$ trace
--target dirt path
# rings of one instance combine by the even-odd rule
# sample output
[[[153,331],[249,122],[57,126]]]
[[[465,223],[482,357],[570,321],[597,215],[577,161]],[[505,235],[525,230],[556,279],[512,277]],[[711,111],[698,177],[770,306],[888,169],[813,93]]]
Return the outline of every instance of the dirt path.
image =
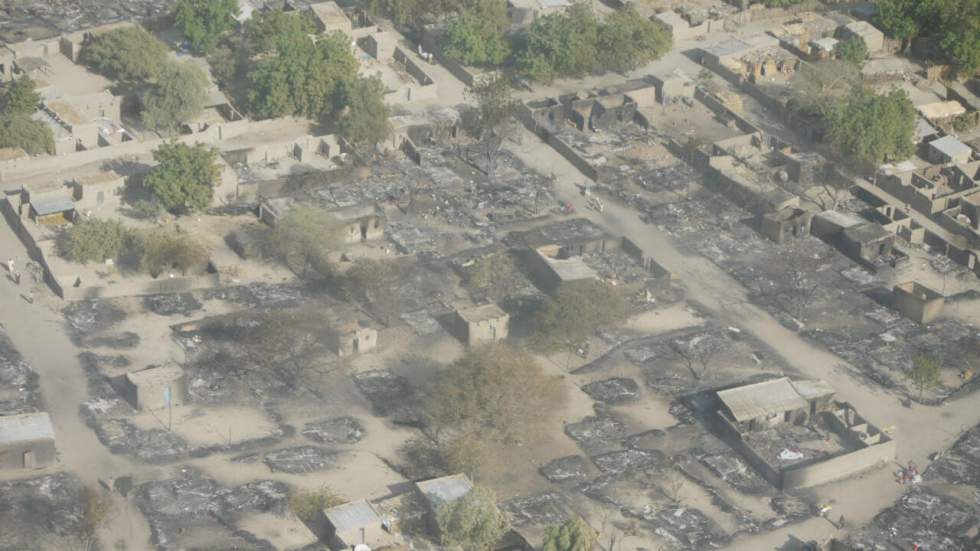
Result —
[[[31,305],[21,296],[30,289],[26,273],[19,288],[8,279],[4,269],[0,283],[0,320],[15,345],[40,376],[43,407],[50,415],[55,429],[59,466],[93,488],[99,488],[98,479],[111,479],[132,473],[138,467],[124,458],[111,454],[98,440],[93,430],[84,424],[79,414],[79,406],[87,397],[87,387],[83,371],[77,359],[78,350],[66,335],[59,309],[63,304],[44,287],[35,291],[37,298]],[[125,541],[127,550],[136,551],[149,549],[149,530],[143,515],[125,498],[113,492],[114,512],[101,537],[108,550],[119,540]],[[5,221],[0,221],[0,255],[4,260],[13,257],[16,263],[15,269],[23,270],[28,255]]]
[[[951,444],[962,431],[980,423],[980,395],[973,395],[936,408],[917,406],[913,409],[903,407],[896,396],[868,386],[848,373],[846,362],[828,351],[814,346],[799,335],[785,328],[766,312],[748,302],[746,289],[714,264],[699,255],[688,256],[679,251],[665,233],[641,220],[635,210],[607,200],[602,214],[587,208],[585,198],[579,192],[577,184],[588,183],[587,179],[555,151],[523,128],[519,144],[508,144],[509,149],[526,164],[543,173],[554,173],[557,177],[556,191],[561,199],[571,202],[579,213],[615,234],[627,236],[658,261],[668,267],[685,290],[689,299],[702,305],[716,316],[719,322],[746,330],[773,348],[795,370],[805,377],[824,379],[837,389],[839,398],[851,402],[870,419],[883,427],[894,426],[893,436],[898,440],[898,461],[914,460],[921,466],[928,464],[927,455]],[[851,525],[865,522],[894,501],[904,488],[891,481],[891,469],[880,469],[859,478],[827,485],[818,489],[818,495],[828,503],[834,502],[834,515],[845,515]],[[754,543],[739,542],[734,548],[757,549],[762,541],[781,545],[793,527],[756,538],[744,538]],[[805,523],[805,532],[827,534],[833,531],[825,520]]]

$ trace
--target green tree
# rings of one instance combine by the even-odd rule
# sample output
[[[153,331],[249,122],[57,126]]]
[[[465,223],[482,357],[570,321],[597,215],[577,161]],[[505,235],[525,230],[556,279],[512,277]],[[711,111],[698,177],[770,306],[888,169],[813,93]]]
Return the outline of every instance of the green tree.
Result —
[[[171,133],[177,130],[181,124],[196,116],[203,109],[207,96],[207,91],[210,84],[207,76],[202,69],[191,63],[169,63],[162,69],[159,80],[144,94],[142,118],[145,125],[151,129]]]
[[[599,29],[597,38],[598,42],[597,51],[601,54],[602,67],[620,72],[630,71],[664,55],[672,47],[672,35],[665,26],[639,14],[630,3],[625,8],[608,15]]]
[[[620,290],[597,280],[588,280],[562,284],[553,295],[546,300],[534,315],[536,333],[532,338],[535,345],[545,351],[551,351],[561,349],[571,350],[587,341],[599,327],[624,320],[627,316],[628,310],[624,295]]]
[[[255,44],[272,44],[272,53],[259,57],[247,74],[249,85],[249,103],[253,112],[260,117],[267,118],[295,114],[315,118],[331,114],[338,107],[344,105],[339,98],[343,83],[354,81],[358,73],[358,64],[352,53],[349,38],[339,31],[318,39],[315,43],[298,29],[305,28],[305,24],[296,23],[291,25],[279,24],[286,34],[270,37],[266,36],[266,25],[253,39]],[[304,17],[297,15],[285,15],[275,21],[304,21]]]
[[[458,0],[370,0],[366,3],[372,12],[386,16],[390,18],[399,25],[419,26],[423,21],[435,19],[440,16],[447,16],[458,11],[464,3]]]
[[[249,55],[264,53],[272,53],[282,49],[285,44],[303,38],[309,41],[309,36],[316,32],[316,28],[312,19],[305,13],[286,12],[281,10],[270,10],[255,13],[246,26],[245,40]]]
[[[939,362],[932,357],[921,355],[913,358],[913,369],[909,372],[908,379],[915,385],[919,391],[921,399],[925,390],[934,388],[940,385],[941,381],[940,377],[941,369]]]
[[[849,39],[838,42],[834,49],[834,53],[837,58],[845,62],[858,66],[862,66],[868,55],[868,50],[864,40],[860,37],[856,36]]]
[[[166,46],[153,35],[141,27],[134,26],[112,30],[104,33],[92,35],[83,46],[80,56],[82,62],[109,77],[128,82],[139,82],[155,79],[166,64],[168,55]]]
[[[920,30],[918,6],[922,0],[878,0],[876,4],[878,11],[874,22],[882,31],[891,36],[907,41],[919,35]]]
[[[529,78],[538,81],[550,81],[558,77],[581,77],[598,69],[600,56],[597,50],[599,31],[599,22],[586,4],[576,3],[563,12],[552,14],[537,18],[528,29],[524,38],[524,46],[517,58],[518,69]]]
[[[217,150],[204,144],[190,146],[180,142],[168,142],[160,145],[153,153],[154,160],[158,163],[147,176],[143,185],[152,192],[167,210],[176,213],[184,213],[201,210],[209,206],[213,196],[213,188],[217,184],[220,174]]]
[[[385,140],[391,132],[388,107],[384,102],[384,86],[378,76],[368,78],[358,78],[351,80],[342,80],[339,87],[338,102],[342,106],[337,123],[339,134],[358,150],[364,152],[373,152],[378,144]]]
[[[301,205],[293,208],[276,224],[271,236],[271,250],[282,260],[284,264],[301,277],[306,278],[313,274],[323,277],[331,277],[333,270],[327,254],[338,245],[344,227],[338,219],[319,207]]]
[[[238,0],[178,0],[173,9],[176,26],[188,40],[194,52],[201,55],[210,53],[220,41],[237,27]]]
[[[464,11],[464,13],[450,23],[441,38],[442,50],[450,57],[466,65],[483,66],[497,66],[503,64],[510,54],[510,45],[502,27],[495,21],[478,12]]]
[[[69,227],[64,233],[59,243],[62,255],[72,261],[81,263],[96,262],[102,262],[109,259],[116,260],[129,240],[130,232],[119,221],[95,218],[84,218]]]
[[[323,511],[330,508],[347,503],[347,501],[333,492],[329,487],[324,486],[318,489],[312,490],[301,490],[295,493],[290,496],[290,510],[301,520],[306,523],[310,523],[316,520],[318,514]]]
[[[7,147],[22,148],[29,154],[34,155],[44,153],[53,154],[55,149],[52,129],[42,121],[34,120],[29,115],[20,115],[0,115],[0,147]]]
[[[863,88],[855,88],[848,96],[832,104],[825,114],[827,138],[838,153],[862,163],[876,165],[891,159],[905,159],[914,153],[913,135],[916,115],[914,106],[904,91],[895,90],[886,95],[877,95]]]
[[[11,81],[4,85],[0,86],[0,116],[6,116],[10,117],[20,115],[30,115],[34,113],[41,100],[40,95],[35,92],[35,84],[33,80],[26,76]]]
[[[554,378],[546,374],[528,352],[499,342],[469,348],[464,356],[445,369],[440,375],[438,383],[431,388],[432,400],[427,401],[426,416],[439,444],[453,443],[459,437],[468,437],[477,442],[504,446],[526,441],[538,431],[563,398],[561,387],[557,386]]]
[[[465,551],[491,551],[496,544],[509,528],[509,523],[505,515],[500,511],[495,502],[496,498],[492,491],[486,488],[477,486],[461,498],[441,505],[437,510],[436,517],[441,543],[447,546]]]
[[[542,551],[591,551],[597,547],[597,532],[590,527],[581,517],[574,517],[563,524],[546,529]]]
[[[142,240],[142,252],[141,264],[144,270],[154,277],[158,276],[166,270],[174,269],[180,271],[182,275],[204,271],[209,257],[209,250],[200,239],[190,234],[177,231],[158,229],[146,232]]]

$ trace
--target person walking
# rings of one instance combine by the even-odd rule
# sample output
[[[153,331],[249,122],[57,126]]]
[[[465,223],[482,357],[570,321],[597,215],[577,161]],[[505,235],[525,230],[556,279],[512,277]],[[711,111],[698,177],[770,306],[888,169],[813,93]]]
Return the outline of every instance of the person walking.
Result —
[[[8,258],[6,262],[6,266],[8,271],[8,273],[13,274],[14,270],[14,261],[12,258]]]

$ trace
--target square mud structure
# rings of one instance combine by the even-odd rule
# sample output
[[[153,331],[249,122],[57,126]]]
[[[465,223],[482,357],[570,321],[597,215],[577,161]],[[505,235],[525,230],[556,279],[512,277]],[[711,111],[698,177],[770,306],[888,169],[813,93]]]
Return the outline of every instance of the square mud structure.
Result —
[[[28,470],[45,467],[55,462],[55,439],[53,429],[48,414],[43,412],[6,416],[0,417],[0,470]]]

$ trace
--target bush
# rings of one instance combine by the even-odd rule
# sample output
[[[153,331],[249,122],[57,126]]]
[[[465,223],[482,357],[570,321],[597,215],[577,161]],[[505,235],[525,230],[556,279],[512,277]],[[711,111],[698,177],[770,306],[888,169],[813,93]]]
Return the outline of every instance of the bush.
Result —
[[[337,100],[345,106],[339,117],[338,126],[339,134],[358,150],[370,152],[389,135],[391,128],[388,118],[389,110],[384,101],[384,86],[378,77],[371,77],[342,82]]]
[[[0,88],[0,115],[8,116],[25,115],[30,115],[34,113],[41,100],[40,95],[35,92],[35,83],[28,77],[21,77],[21,78],[7,83]]]
[[[130,236],[130,232],[119,221],[94,218],[84,218],[69,227],[64,233],[59,243],[62,255],[72,261],[81,263],[96,262],[103,262],[110,259],[114,261],[118,259]]]
[[[441,542],[444,545],[469,551],[491,551],[510,526],[506,517],[496,505],[496,498],[491,490],[481,487],[474,487],[470,492],[460,498],[440,506],[436,516]]]
[[[315,520],[317,515],[320,511],[346,503],[347,501],[337,495],[331,490],[325,486],[315,490],[304,490],[294,493],[290,498],[290,510],[301,520],[307,524]]]
[[[209,256],[209,252],[206,246],[198,239],[190,234],[169,230],[155,230],[143,235],[142,246],[143,252],[141,262],[142,268],[155,278],[165,270],[176,269],[184,276],[189,272],[199,272],[205,269]]]
[[[135,82],[154,80],[166,64],[168,56],[167,47],[153,35],[141,27],[133,26],[114,30],[92,36],[83,46],[80,56],[82,62],[107,76],[124,81]]]
[[[834,52],[837,58],[843,61],[859,66],[863,64],[868,55],[868,49],[863,39],[859,37],[852,37],[850,39],[838,42],[834,48]]]

